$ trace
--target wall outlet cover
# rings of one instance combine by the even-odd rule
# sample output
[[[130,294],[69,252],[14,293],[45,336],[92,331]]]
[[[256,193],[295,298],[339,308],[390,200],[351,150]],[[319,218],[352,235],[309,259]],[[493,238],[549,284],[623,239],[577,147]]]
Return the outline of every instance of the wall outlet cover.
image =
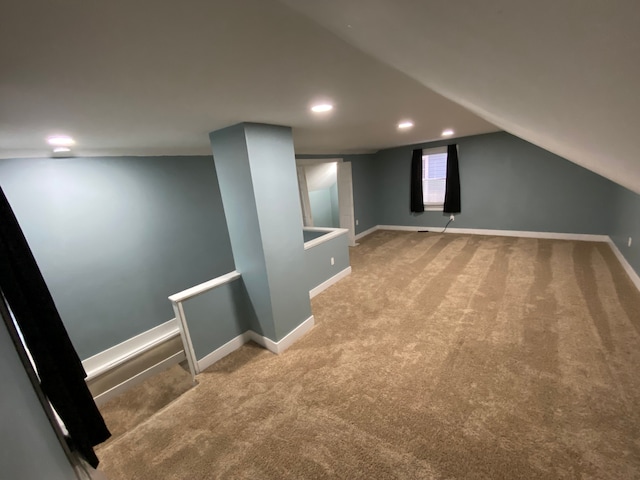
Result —
[[[628,237],[628,247],[631,247],[632,243],[632,237]]]

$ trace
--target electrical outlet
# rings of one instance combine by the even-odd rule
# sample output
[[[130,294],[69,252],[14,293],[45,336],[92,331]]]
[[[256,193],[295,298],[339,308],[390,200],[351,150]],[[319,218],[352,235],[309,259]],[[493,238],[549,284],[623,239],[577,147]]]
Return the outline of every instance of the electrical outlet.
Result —
[[[454,221],[455,220],[455,216],[456,215],[452,214],[450,216],[450,221]]]
[[[355,225],[358,226],[359,225],[359,221],[357,218],[355,221]]]
[[[628,247],[631,247],[632,243],[632,237],[628,237]]]
[[[335,264],[335,260],[334,257],[331,257],[330,262],[332,266]]]

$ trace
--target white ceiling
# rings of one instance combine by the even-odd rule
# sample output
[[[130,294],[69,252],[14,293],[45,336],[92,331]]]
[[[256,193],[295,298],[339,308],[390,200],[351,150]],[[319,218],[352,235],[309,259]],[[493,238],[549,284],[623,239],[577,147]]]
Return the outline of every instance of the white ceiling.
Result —
[[[609,178],[640,193],[640,163],[635,140],[640,108],[640,3],[636,0],[443,1],[427,0],[184,0],[113,0],[108,2],[25,0],[3,4],[0,19],[0,158],[48,155],[44,137],[56,133],[69,133],[77,139],[76,155],[209,154],[207,132],[245,120],[293,126],[297,153],[353,153],[436,139],[444,128],[455,128],[457,137],[503,129]],[[307,107],[318,98],[334,101],[336,110],[325,116],[312,116]],[[396,130],[396,122],[411,117],[417,126],[407,133]]]
[[[640,154],[637,140],[640,110],[640,6],[639,0],[518,0],[451,1],[381,0],[282,0],[350,43],[454,101],[499,127],[594,171],[640,193]]]
[[[75,155],[129,155],[210,154],[208,132],[242,121],[261,122],[293,126],[297,153],[341,153],[360,152],[439,138],[443,128],[453,127],[460,136],[499,130],[494,126],[413,79],[352,46],[286,5],[270,0],[111,0],[102,2],[82,0],[22,0],[3,4],[0,19],[0,158],[45,156],[50,153],[44,137],[58,133],[71,134],[77,141]],[[311,114],[308,109],[312,101],[325,98],[335,103],[336,111],[322,117]],[[414,119],[416,126],[411,132],[398,132],[396,122],[406,118]]]

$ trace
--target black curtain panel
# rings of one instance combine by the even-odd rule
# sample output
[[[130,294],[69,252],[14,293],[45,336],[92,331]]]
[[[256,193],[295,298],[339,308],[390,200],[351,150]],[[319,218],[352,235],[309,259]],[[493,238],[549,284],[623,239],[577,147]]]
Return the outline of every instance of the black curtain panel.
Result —
[[[77,451],[95,468],[99,462],[92,447],[108,439],[110,434],[85,382],[86,373],[65,329],[53,300],[15,216],[3,192],[0,187],[0,289],[6,300],[24,337],[25,345],[32,355],[43,391],[63,421],[69,433],[69,445]]]
[[[443,212],[449,214],[461,212],[461,197],[460,186],[459,167],[457,147],[457,144],[447,145],[447,171],[445,197]]]
[[[411,212],[424,212],[423,187],[423,172],[422,153],[422,149],[413,149],[411,168],[411,200],[410,204]]]

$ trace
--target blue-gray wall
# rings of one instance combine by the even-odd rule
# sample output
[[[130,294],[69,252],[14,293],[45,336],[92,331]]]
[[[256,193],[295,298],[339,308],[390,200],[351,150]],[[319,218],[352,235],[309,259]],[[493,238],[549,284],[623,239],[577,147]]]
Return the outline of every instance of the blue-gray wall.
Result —
[[[334,215],[332,201],[331,188],[326,189],[309,191],[309,197],[314,227],[324,227],[335,228],[339,227],[339,217],[337,224],[334,224]]]
[[[215,157],[216,168],[219,176],[221,194],[226,215],[228,229],[233,242],[232,247],[236,269],[241,273],[256,315],[256,323],[250,328],[260,334],[269,337],[275,336],[274,320],[268,283],[268,275],[260,233],[260,227],[253,186],[244,129],[237,127],[232,127],[209,134]]]
[[[310,241],[311,240],[318,238],[321,236],[326,234],[328,232],[318,231],[314,231],[305,229],[304,231],[303,229],[303,239],[305,243]]]
[[[350,265],[349,255],[348,238],[347,233],[305,250],[305,255],[307,290],[311,290],[321,284],[346,268]],[[334,257],[334,265],[331,265],[330,259]]]
[[[311,310],[308,293],[304,286],[304,251],[302,210],[299,200],[299,193],[293,141],[291,128],[278,126],[258,124],[247,124],[247,144],[252,166],[252,172],[261,220],[260,224],[268,269],[276,331],[274,341],[280,340],[311,316]]]
[[[3,386],[0,390],[0,410],[3,416],[0,425],[0,478],[7,479],[34,480],[48,479],[53,480],[75,480],[76,476],[53,430],[16,351],[8,331],[4,322],[0,318],[0,381]]]
[[[304,272],[303,225],[291,129],[287,127],[249,123],[243,123],[210,133],[212,149],[220,180],[220,187],[236,264],[243,278],[258,320],[261,334],[275,341],[279,341],[311,315],[308,293],[305,289]]]
[[[461,138],[454,141],[459,145],[459,156],[462,210],[450,227],[569,233],[607,234],[610,228],[611,200],[615,185],[607,179],[505,132]],[[379,151],[375,156],[375,182],[377,194],[374,201],[378,224],[443,227],[448,219],[440,212],[411,213],[409,208],[410,190],[410,162],[413,149],[440,146],[452,142],[442,141]]]
[[[82,359],[88,357],[174,317],[167,296],[235,269],[212,156],[196,157],[134,157],[0,160],[0,183],[16,213],[57,304],[72,339]],[[635,270],[640,273],[640,196],[572,163],[504,132],[459,139],[463,211],[451,226],[475,228],[609,234]],[[414,216],[409,213],[409,166],[412,149],[447,144],[443,141],[380,151],[376,154],[307,156],[301,158],[341,158],[352,163],[356,233],[380,224],[444,226],[446,218],[436,211]],[[627,247],[628,236],[633,237],[633,247]],[[258,325],[249,327],[262,334]],[[247,242],[256,237],[245,235]]]
[[[0,160],[0,182],[21,225],[79,355],[84,359],[171,319],[174,315],[167,296],[235,269],[212,156],[191,157],[130,157]]]
[[[326,155],[297,155],[296,158],[305,159],[330,159],[341,158],[345,161],[351,162],[352,166],[353,200],[354,198],[354,215],[357,222],[355,229],[356,234],[360,233],[379,224],[377,211],[374,203],[378,193],[377,170],[372,166],[375,158],[374,154],[328,154]]]
[[[610,235],[618,248],[635,271],[640,275],[640,195],[637,194],[621,186],[616,185],[611,205],[612,223]],[[630,248],[628,245],[628,238],[632,236],[632,244]]]
[[[189,299],[182,303],[196,358],[199,360],[239,335],[252,328],[256,321],[255,315],[243,281],[239,278]]]

